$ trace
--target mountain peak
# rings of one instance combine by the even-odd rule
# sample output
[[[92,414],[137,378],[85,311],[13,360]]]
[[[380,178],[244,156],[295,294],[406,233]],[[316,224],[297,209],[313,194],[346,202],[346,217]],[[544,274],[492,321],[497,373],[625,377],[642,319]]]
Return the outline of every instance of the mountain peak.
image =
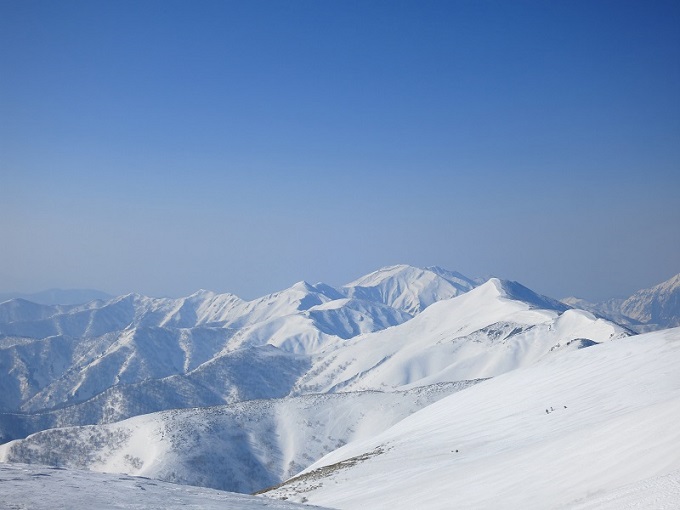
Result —
[[[420,268],[404,264],[387,266],[366,275],[344,286],[344,290],[347,296],[379,302],[413,315],[418,314],[432,303],[457,296],[470,290],[476,286],[474,281],[462,275],[439,268]]]
[[[530,289],[515,281],[505,280],[493,277],[479,287],[491,286],[495,288],[501,297],[521,301],[530,305],[535,308],[554,310],[562,312],[570,308],[569,306],[561,302],[543,295],[538,294]]]

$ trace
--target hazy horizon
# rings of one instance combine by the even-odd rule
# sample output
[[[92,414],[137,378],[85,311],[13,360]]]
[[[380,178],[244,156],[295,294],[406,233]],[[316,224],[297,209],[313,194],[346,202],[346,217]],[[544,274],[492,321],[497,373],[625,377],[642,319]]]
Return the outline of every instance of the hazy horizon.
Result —
[[[37,292],[53,288],[93,288],[113,294],[136,292],[153,296],[184,296],[202,288],[253,298],[288,287],[299,279],[338,286],[386,265],[440,266],[472,277],[490,275],[514,280],[551,297],[577,296],[595,301],[626,296],[680,273],[680,2],[503,2],[499,1],[345,2],[283,2],[79,1],[29,1],[0,3],[0,106],[0,215],[0,292]]]

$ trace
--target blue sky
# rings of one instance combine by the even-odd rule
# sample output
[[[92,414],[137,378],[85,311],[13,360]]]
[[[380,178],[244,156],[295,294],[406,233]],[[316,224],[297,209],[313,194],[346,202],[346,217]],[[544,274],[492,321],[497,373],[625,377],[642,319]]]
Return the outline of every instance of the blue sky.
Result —
[[[252,298],[304,279],[339,285],[388,264],[439,265],[473,276],[494,275],[516,280],[553,297],[573,295],[596,299],[627,294],[680,273],[680,2],[642,1],[407,1],[63,1],[0,0],[0,239],[0,290],[32,292],[52,287],[92,287],[114,293],[135,291],[152,295],[184,295],[202,287]]]

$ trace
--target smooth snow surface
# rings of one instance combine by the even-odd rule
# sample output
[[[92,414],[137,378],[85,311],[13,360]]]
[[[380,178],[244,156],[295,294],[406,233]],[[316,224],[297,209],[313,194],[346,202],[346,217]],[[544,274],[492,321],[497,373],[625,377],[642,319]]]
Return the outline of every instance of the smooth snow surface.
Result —
[[[407,418],[373,439],[350,444],[333,452],[278,489],[267,494],[272,498],[285,497],[342,509],[386,508],[395,509],[448,509],[452,508],[505,509],[587,508],[597,508],[600,501],[616,508],[616,497],[631,503],[637,497],[647,501],[645,508],[657,508],[644,495],[668,502],[677,492],[677,475],[680,465],[680,327],[619,340],[543,360],[537,364],[504,374],[441,400]]]
[[[19,464],[0,464],[0,507],[4,510],[188,510],[293,510],[318,508],[305,505],[269,500],[257,497],[218,491],[210,489],[179,485],[143,478]]]

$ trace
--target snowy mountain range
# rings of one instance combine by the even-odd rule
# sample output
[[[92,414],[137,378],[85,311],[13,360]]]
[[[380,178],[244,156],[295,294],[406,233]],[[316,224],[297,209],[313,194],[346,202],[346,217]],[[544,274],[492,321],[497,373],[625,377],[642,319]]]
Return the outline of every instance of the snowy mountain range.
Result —
[[[614,313],[573,301],[561,302],[536,293],[518,283],[494,278],[484,281],[435,267],[419,268],[403,265],[383,268],[339,288],[305,282],[249,302],[234,295],[200,291],[182,299],[154,298],[134,294],[79,304],[38,304],[20,298],[0,303],[0,444],[0,461],[43,464],[146,476],[161,480],[241,492],[254,492],[287,480],[305,469],[328,471],[321,460],[327,454],[334,464],[355,458],[372,458],[382,443],[360,451],[360,445],[375,443],[376,438],[443,403],[517,374],[532,374],[533,367],[555,367],[556,372],[580,363],[587,367],[590,352],[608,352],[608,345],[627,345],[646,336],[624,340],[642,327],[655,328],[674,313],[678,281],[635,294],[617,321]],[[307,489],[292,485],[271,494],[307,502]],[[345,508],[334,496],[315,496],[319,504]],[[514,395],[494,385],[494,391],[514,404]],[[349,448],[353,454],[336,462],[336,457]],[[538,384],[527,375],[526,385]],[[468,404],[471,411],[483,404]]]

